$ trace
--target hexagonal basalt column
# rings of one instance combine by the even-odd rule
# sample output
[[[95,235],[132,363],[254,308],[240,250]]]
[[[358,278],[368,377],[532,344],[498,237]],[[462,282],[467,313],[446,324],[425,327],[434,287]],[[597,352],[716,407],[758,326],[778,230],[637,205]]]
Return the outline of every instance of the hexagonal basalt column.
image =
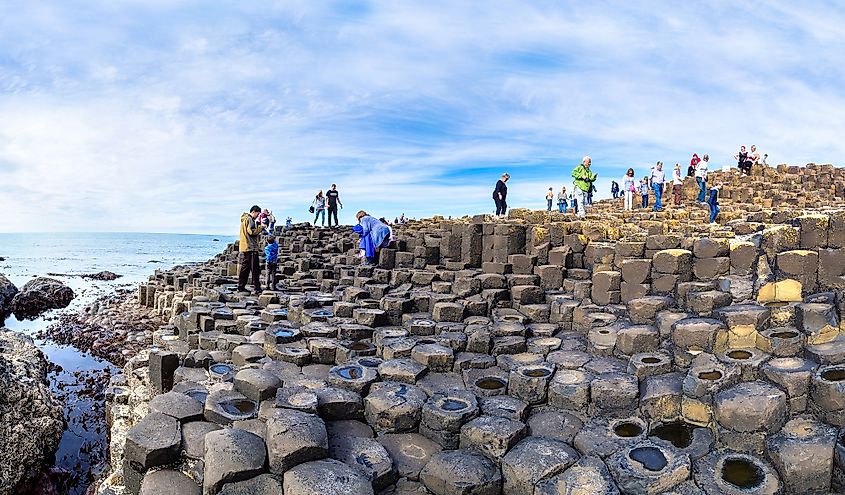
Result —
[[[592,374],[579,370],[559,369],[556,373],[549,385],[548,398],[549,404],[558,408],[579,411],[585,411],[589,405],[590,391],[590,384],[593,378]]]
[[[258,412],[258,404],[240,393],[233,390],[215,390],[208,395],[205,402],[204,416],[206,420],[215,423],[222,425],[229,425],[233,422],[254,418]]]
[[[783,430],[768,438],[766,454],[782,476],[786,493],[820,493],[830,491],[833,468],[834,450],[837,438],[836,428],[807,418],[796,418],[784,424]]]
[[[378,379],[378,373],[376,369],[355,364],[344,364],[330,368],[327,379],[327,383],[332,386],[354,392],[358,394],[365,395],[371,384]]]
[[[368,396],[364,399],[365,415],[368,423],[379,433],[386,433],[410,431],[416,428],[420,420],[422,407],[427,399],[426,393],[416,386],[397,382],[375,382],[371,387]]]
[[[548,388],[548,384],[554,373],[554,368],[546,366],[530,365],[525,365],[518,367],[510,372],[509,378],[508,393],[532,405],[540,404],[546,400]]]
[[[765,377],[787,392],[791,413],[800,413],[805,411],[807,407],[811,378],[816,367],[815,362],[795,357],[773,358],[763,365],[762,372]]]
[[[464,449],[468,448],[477,450],[494,460],[499,461],[507,452],[514,445],[527,435],[527,429],[524,423],[501,417],[489,416],[481,416],[470,421],[462,426],[460,436],[460,448]]]
[[[452,450],[435,453],[420,474],[420,479],[428,489],[436,495],[500,495],[502,491],[502,476],[499,468],[496,463],[476,452],[464,450]]]
[[[739,348],[735,349],[730,349],[716,354],[717,358],[729,366],[734,366],[740,371],[740,379],[743,381],[753,381],[759,378],[759,374],[762,364],[768,360],[770,356],[756,348]]]
[[[599,458],[592,456],[584,456],[573,465],[562,473],[540,482],[535,489],[534,495],[551,495],[583,493],[593,495],[619,495],[619,491],[605,464]]]
[[[693,473],[696,484],[708,495],[779,495],[782,491],[782,485],[776,471],[767,463],[760,458],[738,452],[724,451],[716,451],[700,459],[693,464]]]
[[[127,487],[133,494],[138,492],[145,472],[151,468],[169,464],[178,460],[181,441],[180,427],[179,423],[175,418],[159,413],[154,412],[149,414],[135,424],[127,433],[124,451],[124,458],[123,475]]]
[[[647,430],[645,422],[638,417],[620,418],[608,419],[610,418],[597,417],[587,424],[576,434],[573,444],[578,451],[585,455],[595,455],[604,458],[623,448],[637,443],[645,439]]]
[[[578,460],[579,454],[566,443],[546,438],[528,436],[511,449],[503,458],[501,463],[504,480],[504,492],[510,495],[533,495],[535,491],[535,486],[540,482],[558,473],[562,472]]]
[[[785,392],[766,382],[757,381],[741,383],[716,394],[714,405],[714,415],[720,426],[719,444],[730,449],[752,452],[762,452],[767,432],[777,431],[786,421],[788,406]]]
[[[287,495],[310,495],[314,494],[329,495],[373,495],[373,490],[371,482],[362,472],[339,461],[331,459],[326,459],[302,463],[292,468],[284,473],[283,491]]]
[[[423,407],[421,416],[420,433],[445,448],[457,448],[459,444],[461,427],[468,421],[477,415],[479,410],[475,396],[472,392],[457,390],[447,392],[439,392],[431,396]]]
[[[700,427],[696,425],[682,421],[671,421],[669,422],[660,422],[652,424],[649,433],[649,438],[656,443],[664,443],[683,454],[689,455],[690,459],[694,461],[706,455],[714,448],[714,435],[710,428]]]
[[[688,478],[691,470],[689,457],[665,446],[649,441],[644,441],[621,450],[607,460],[607,465],[618,486],[623,493],[656,494],[665,492]]]
[[[811,405],[818,412],[825,422],[839,426],[845,426],[845,364],[835,366],[823,366],[814,372],[811,379],[811,389],[810,393]]]
[[[262,438],[247,431],[235,428],[229,428],[210,432],[205,436],[204,449],[204,465],[203,490],[206,495],[218,493],[225,483],[233,482],[247,479],[262,473],[266,463],[266,451],[264,442]]]
[[[326,457],[328,450],[328,439],[324,422],[318,416],[290,409],[276,409],[267,421],[267,448],[269,455],[269,463],[270,471],[275,474],[282,474],[301,463]]]

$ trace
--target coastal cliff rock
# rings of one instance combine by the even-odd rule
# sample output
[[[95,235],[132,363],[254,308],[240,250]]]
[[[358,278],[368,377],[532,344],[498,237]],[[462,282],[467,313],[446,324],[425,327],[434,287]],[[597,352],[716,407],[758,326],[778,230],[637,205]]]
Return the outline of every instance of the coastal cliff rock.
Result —
[[[65,425],[62,408],[53,398],[46,382],[47,362],[43,353],[36,348],[28,338],[19,334],[0,329],[0,445],[5,446],[0,451],[0,495],[14,494],[16,488],[35,477],[41,470],[45,462],[54,454],[63,433]]]
[[[56,279],[44,277],[38,277],[26,283],[14,297],[12,304],[12,310],[18,318],[34,318],[46,311],[67,307],[74,297],[72,289]]]
[[[13,299],[18,292],[17,287],[10,281],[4,275],[0,274],[0,317],[4,317],[11,313],[12,309],[12,303]]]

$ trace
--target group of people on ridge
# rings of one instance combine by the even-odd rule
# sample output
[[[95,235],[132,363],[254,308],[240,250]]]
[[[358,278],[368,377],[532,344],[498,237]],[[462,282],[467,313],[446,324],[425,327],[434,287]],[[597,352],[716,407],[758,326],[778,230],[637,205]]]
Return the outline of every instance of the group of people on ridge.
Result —
[[[335,227],[339,226],[338,217],[338,206],[342,209],[343,205],[339,197],[339,192],[336,184],[332,184],[328,192],[324,195],[322,190],[319,190],[309,209],[309,213],[315,213],[313,224],[317,226],[317,219],[321,217],[321,226],[325,226],[326,214],[326,210],[328,210],[328,225],[331,229],[332,223],[332,218],[334,218]]]

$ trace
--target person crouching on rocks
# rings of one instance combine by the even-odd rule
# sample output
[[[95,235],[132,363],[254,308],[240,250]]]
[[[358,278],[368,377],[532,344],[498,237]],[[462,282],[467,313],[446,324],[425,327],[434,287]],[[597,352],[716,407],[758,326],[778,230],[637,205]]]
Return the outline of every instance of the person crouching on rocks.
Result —
[[[251,272],[254,289],[256,293],[261,293],[261,289],[259,281],[259,243],[260,235],[263,230],[263,226],[256,220],[262,211],[259,206],[253,205],[248,213],[243,213],[241,219],[239,242],[238,292],[246,292],[246,285]]]
[[[267,237],[267,245],[264,250],[265,256],[266,271],[265,286],[272,290],[276,290],[277,278],[278,256],[279,247],[275,237],[271,235]]]
[[[389,245],[391,238],[391,230],[386,224],[371,216],[366,212],[362,210],[355,215],[359,223],[353,227],[353,231],[361,235],[359,246],[368,264],[375,264],[377,250]]]

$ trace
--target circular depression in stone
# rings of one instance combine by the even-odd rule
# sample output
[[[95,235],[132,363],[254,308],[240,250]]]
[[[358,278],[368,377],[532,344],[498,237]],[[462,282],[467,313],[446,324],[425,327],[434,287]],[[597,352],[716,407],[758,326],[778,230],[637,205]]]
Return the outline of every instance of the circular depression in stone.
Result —
[[[743,350],[734,350],[728,352],[727,355],[729,358],[737,360],[745,360],[749,359],[753,356],[751,352]]]
[[[696,427],[685,422],[681,421],[676,421],[659,425],[652,429],[650,436],[656,437],[671,443],[676,447],[682,449],[691,445],[693,437],[693,432]]]
[[[323,317],[331,317],[334,315],[333,311],[325,309],[319,309],[311,312],[310,314],[314,316]]]
[[[503,388],[507,385],[502,379],[495,377],[482,377],[476,380],[475,385],[479,388],[486,390],[498,390]]]
[[[739,457],[728,457],[723,462],[721,472],[721,477],[724,481],[741,489],[747,490],[758,487],[763,483],[765,476],[763,469],[753,462],[747,459]]]
[[[798,336],[798,333],[794,331],[779,331],[771,334],[772,339],[773,338],[784,339],[790,339],[794,338]]]
[[[540,378],[547,377],[551,375],[552,371],[547,368],[541,367],[534,367],[530,368],[522,369],[521,373],[527,377],[536,378]]]
[[[835,368],[826,370],[821,373],[821,378],[827,381],[836,382],[845,380],[845,369],[839,368]]]
[[[256,403],[248,399],[229,399],[220,402],[219,406],[225,413],[235,417],[249,417],[253,415],[256,409]]]
[[[698,378],[704,380],[708,380],[713,381],[718,380],[722,378],[722,373],[717,370],[712,370],[708,371],[698,372]]]
[[[662,361],[658,358],[654,357],[645,357],[641,359],[641,362],[645,364],[656,364],[661,362]]]
[[[365,342],[354,342],[349,348],[350,350],[357,351],[363,351],[372,349],[374,347],[370,344]]]
[[[659,448],[648,446],[643,447],[638,447],[631,449],[628,455],[631,459],[640,463],[646,470],[656,472],[660,471],[666,467],[668,462],[665,456]]]
[[[291,329],[280,329],[273,332],[274,335],[280,337],[291,337],[295,334],[294,333]]]
[[[469,405],[467,402],[457,399],[450,398],[446,398],[440,402],[439,406],[441,410],[448,411],[457,411],[465,409],[469,407]]]
[[[225,364],[221,364],[217,363],[219,364],[214,364],[209,367],[209,372],[214,374],[221,375],[225,375],[232,372],[232,367]]]
[[[616,436],[624,438],[629,438],[639,436],[643,432],[643,428],[636,423],[630,422],[622,422],[614,426],[613,431]]]
[[[379,360],[370,358],[363,358],[356,361],[361,365],[370,368],[376,368],[382,363]]]
[[[204,405],[208,396],[208,391],[203,389],[193,389],[183,392],[186,395],[198,401]]]
[[[360,366],[345,366],[336,370],[336,374],[345,379],[350,380],[356,380],[362,378],[364,375],[364,369]]]

